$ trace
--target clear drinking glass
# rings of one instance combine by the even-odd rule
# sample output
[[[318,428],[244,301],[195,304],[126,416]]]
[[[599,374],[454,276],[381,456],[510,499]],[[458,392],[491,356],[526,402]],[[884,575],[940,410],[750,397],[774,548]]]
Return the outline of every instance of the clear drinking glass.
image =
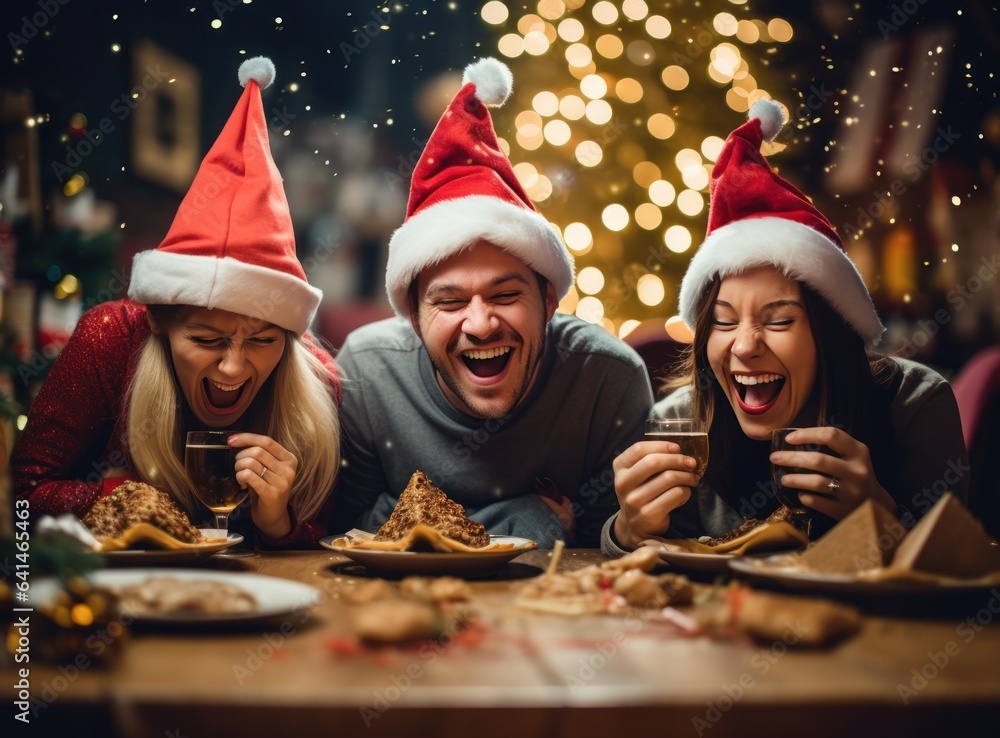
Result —
[[[693,418],[677,418],[673,419],[650,419],[646,421],[645,439],[649,440],[670,441],[676,443],[680,446],[680,453],[696,459],[697,463],[694,473],[703,476],[707,468],[709,457],[709,445],[707,428],[704,420]]]
[[[249,494],[249,489],[242,489],[236,480],[235,457],[238,450],[227,445],[227,438],[236,431],[226,430],[192,431],[187,433],[185,452],[185,467],[195,495],[215,514],[216,528],[221,529],[228,537],[228,520],[231,513]]]

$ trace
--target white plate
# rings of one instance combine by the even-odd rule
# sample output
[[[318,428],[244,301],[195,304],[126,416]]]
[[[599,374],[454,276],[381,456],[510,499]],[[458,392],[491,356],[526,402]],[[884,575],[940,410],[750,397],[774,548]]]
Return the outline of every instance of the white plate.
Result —
[[[135,621],[145,623],[196,624],[243,623],[270,619],[310,609],[320,602],[321,594],[316,588],[296,581],[250,573],[179,569],[166,571],[154,569],[128,569],[124,570],[100,570],[87,576],[95,586],[126,586],[154,579],[169,578],[187,580],[203,580],[223,582],[239,587],[255,597],[258,606],[254,611],[243,613],[207,613],[197,612],[135,613]],[[30,601],[36,607],[53,599],[60,588],[56,580],[47,578],[33,582],[30,591]]]
[[[179,566],[194,564],[207,558],[218,552],[241,543],[245,538],[239,534],[229,534],[228,538],[204,543],[190,544],[180,549],[169,550],[157,548],[132,548],[100,553],[106,558],[109,567],[130,566],[162,566],[166,565]]]
[[[354,548],[343,544],[344,536],[331,536],[320,540],[322,546],[342,554],[363,565],[369,573],[398,576],[413,575],[453,575],[484,576],[495,572],[504,564],[523,553],[537,548],[537,542],[524,538],[501,535],[490,535],[491,543],[505,543],[514,544],[511,548],[496,550],[484,550],[470,553],[460,552],[434,552],[388,551]]]
[[[816,572],[788,565],[783,561],[789,555],[785,553],[761,557],[736,557],[729,562],[730,570],[751,579],[781,586],[788,589],[831,594],[894,596],[950,596],[986,591],[997,586],[996,580],[960,580],[943,578],[927,579],[909,579],[905,578],[873,580],[850,574]]]

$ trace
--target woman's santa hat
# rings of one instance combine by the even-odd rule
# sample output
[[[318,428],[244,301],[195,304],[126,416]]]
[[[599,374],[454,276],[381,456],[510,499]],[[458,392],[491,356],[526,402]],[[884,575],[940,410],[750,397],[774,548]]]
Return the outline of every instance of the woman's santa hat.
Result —
[[[782,107],[772,100],[760,100],[751,106],[748,121],[730,134],[713,170],[710,192],[711,204],[706,238],[691,261],[682,282],[679,299],[680,314],[686,324],[693,328],[700,301],[706,288],[715,277],[724,278],[765,264],[780,267],[787,276],[805,283],[822,296],[869,345],[876,344],[884,330],[863,280],[831,223],[799,190],[776,174],[759,152],[763,140],[772,141],[784,123]]]
[[[386,272],[386,287],[389,299],[398,315],[409,317],[408,289],[421,271],[481,241],[489,242],[513,254],[553,284],[559,299],[569,291],[573,281],[573,260],[555,228],[536,211],[499,146],[487,105],[501,106],[511,94],[513,79],[508,67],[494,58],[484,58],[466,67],[462,87],[435,127],[412,175],[406,219],[391,237]]]
[[[267,124],[260,93],[275,79],[275,67],[269,58],[255,57],[242,62],[237,75],[244,91],[226,125],[202,163],[178,211],[168,233],[159,248],[135,255],[128,296],[143,304],[189,305],[223,310],[264,320],[296,333],[303,333],[309,326],[322,298],[321,291],[309,285],[296,253],[292,223],[280,175],[270,154]]]

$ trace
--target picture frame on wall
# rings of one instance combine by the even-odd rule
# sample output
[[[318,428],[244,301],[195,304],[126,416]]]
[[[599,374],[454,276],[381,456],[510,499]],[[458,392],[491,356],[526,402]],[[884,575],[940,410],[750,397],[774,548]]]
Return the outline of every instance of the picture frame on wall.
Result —
[[[201,80],[198,68],[145,38],[135,45],[132,60],[132,86],[125,105],[132,110],[131,161],[134,175],[182,192],[186,191],[194,177],[200,162],[199,122],[200,118]]]

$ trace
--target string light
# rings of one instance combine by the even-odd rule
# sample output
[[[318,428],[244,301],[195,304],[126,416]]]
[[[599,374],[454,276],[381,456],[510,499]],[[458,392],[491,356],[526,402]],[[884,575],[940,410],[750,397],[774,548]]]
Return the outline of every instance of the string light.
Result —
[[[755,18],[743,0],[729,0],[734,12],[711,10],[689,0],[675,2],[669,18],[648,0],[539,0],[528,4],[491,0],[481,3],[482,20],[497,31],[496,49],[509,60],[531,57],[531,61],[513,63],[515,94],[498,118],[501,148],[511,157],[518,180],[549,221],[561,227],[563,240],[577,261],[577,281],[558,308],[625,336],[646,316],[665,318],[675,307],[671,285],[678,285],[699,233],[703,233],[711,171],[736,120],[757,99],[771,97],[761,76],[784,72],[767,66],[767,52],[795,37],[791,23],[781,18]],[[601,299],[607,289],[630,284],[627,299]],[[718,111],[708,120],[703,111]]]

